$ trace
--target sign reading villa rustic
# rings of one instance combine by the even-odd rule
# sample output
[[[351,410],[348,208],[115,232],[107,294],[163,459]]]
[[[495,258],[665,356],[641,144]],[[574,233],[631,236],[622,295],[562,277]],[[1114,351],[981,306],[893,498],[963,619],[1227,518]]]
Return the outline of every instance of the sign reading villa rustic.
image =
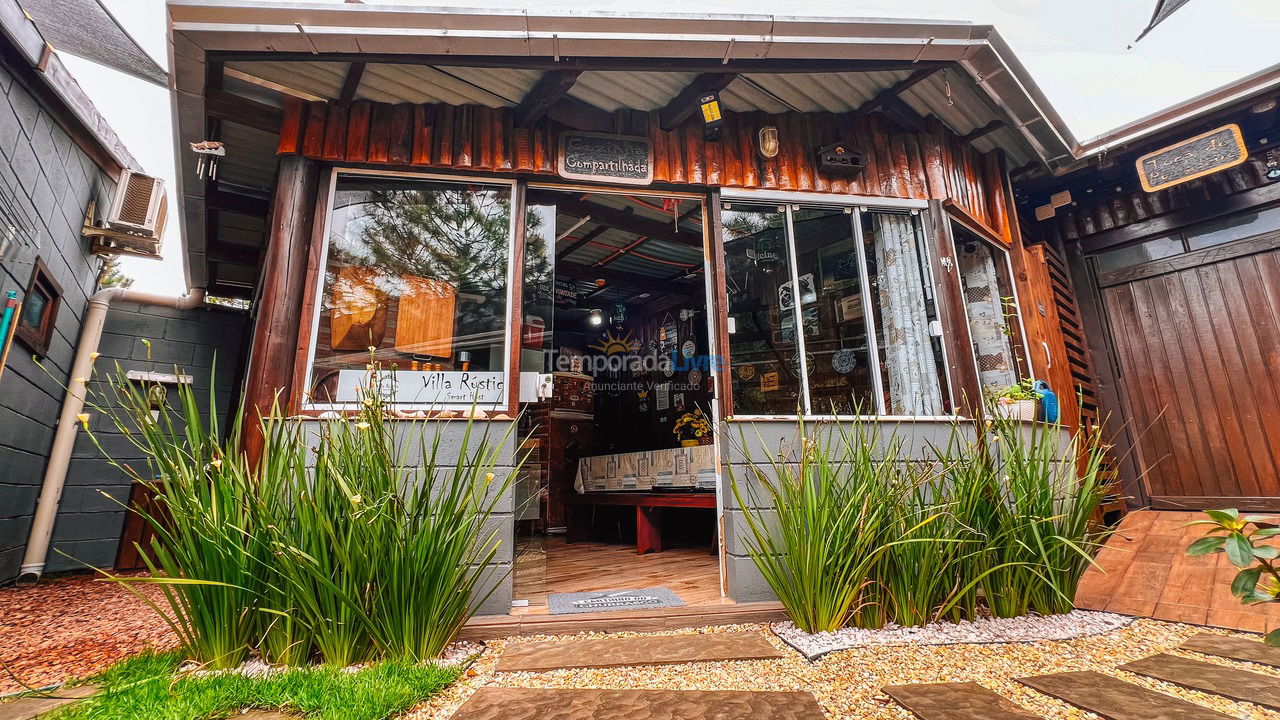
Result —
[[[1248,155],[1239,125],[1229,124],[1140,157],[1136,162],[1138,172],[1144,191],[1152,192],[1193,180],[1246,162]]]
[[[653,149],[648,138],[597,133],[575,132],[564,132],[559,139],[558,174],[564,178],[591,181],[604,181],[623,184],[648,185],[653,180]]]

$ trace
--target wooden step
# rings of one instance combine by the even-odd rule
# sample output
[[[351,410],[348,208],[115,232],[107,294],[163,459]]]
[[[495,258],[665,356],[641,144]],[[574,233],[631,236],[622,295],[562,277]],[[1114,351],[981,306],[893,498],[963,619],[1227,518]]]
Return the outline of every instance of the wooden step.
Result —
[[[811,693],[798,692],[561,689],[497,688],[487,687],[476,691],[453,716],[453,720],[594,720],[773,720],[826,720],[823,711]]]
[[[884,686],[883,690],[895,700],[923,720],[1024,720],[1038,718],[1000,695],[974,682],[925,684],[899,685]]]
[[[1076,671],[1016,679],[1021,683],[1109,720],[1228,720],[1231,716],[1100,673],[1091,671]]]
[[[1236,700],[1248,702],[1274,709],[1280,709],[1280,680],[1258,673],[1167,654],[1160,654],[1124,665],[1120,669],[1196,690],[1212,693]]]
[[[1270,647],[1258,640],[1204,633],[1194,636],[1183,643],[1180,649],[1241,661],[1280,667],[1280,648]]]
[[[45,715],[55,710],[96,693],[98,688],[91,685],[84,685],[72,688],[60,688],[50,691],[46,697],[32,696],[19,697],[0,703],[0,720],[31,720]]]
[[[510,644],[499,659],[496,669],[500,671],[519,671],[540,672],[559,668],[633,666],[738,660],[771,659],[783,656],[760,631],[723,633],[628,637],[579,638]]]

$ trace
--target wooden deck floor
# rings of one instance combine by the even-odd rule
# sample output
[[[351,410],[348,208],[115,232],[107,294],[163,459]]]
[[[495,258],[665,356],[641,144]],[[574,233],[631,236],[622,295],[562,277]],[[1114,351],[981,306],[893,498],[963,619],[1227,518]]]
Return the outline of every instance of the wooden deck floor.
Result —
[[[1186,527],[1187,523],[1204,518],[1203,513],[1171,511],[1137,511],[1129,514],[1096,559],[1101,569],[1090,567],[1082,580],[1075,599],[1078,607],[1170,621],[1257,632],[1280,626],[1280,604],[1245,606],[1230,594],[1230,584],[1237,571],[1221,553],[1198,557],[1187,557],[1185,549],[1204,533],[1204,526]]]
[[[547,614],[547,593],[566,593],[667,586],[690,606],[725,605],[733,602],[721,596],[718,558],[702,547],[669,548],[659,553],[637,555],[634,545],[588,542],[568,544],[561,535],[519,543],[517,550],[513,597],[529,601],[529,607],[513,607],[512,614]]]

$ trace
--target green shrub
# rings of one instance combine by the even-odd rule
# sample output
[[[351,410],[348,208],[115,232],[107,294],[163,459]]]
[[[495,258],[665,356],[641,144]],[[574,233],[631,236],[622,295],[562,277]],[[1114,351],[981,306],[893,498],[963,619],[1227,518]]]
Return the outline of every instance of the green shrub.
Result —
[[[999,617],[1069,612],[1077,584],[1105,530],[1095,523],[1105,491],[1098,477],[1103,454],[1098,435],[1066,437],[1063,428],[996,418],[986,423],[955,420],[947,445],[927,448],[924,458],[903,462],[904,442],[893,428],[857,420],[839,423],[797,424],[798,450],[781,454],[761,446],[764,458],[757,462],[746,452],[751,483],[741,483],[731,474],[731,488],[747,523],[747,551],[798,627],[809,632],[830,631],[848,624],[875,628],[883,624],[918,625],[945,619],[954,621],[978,618],[983,608]]]
[[[1237,509],[1205,510],[1208,519],[1193,522],[1189,525],[1209,525],[1206,535],[1192,543],[1187,551],[1188,555],[1196,556],[1222,552],[1238,571],[1231,585],[1231,593],[1244,604],[1280,603],[1280,548],[1265,541],[1280,537],[1280,527],[1275,527],[1273,518],[1249,515],[1241,517]],[[1273,629],[1263,637],[1265,644],[1280,648],[1280,629]]]
[[[255,467],[241,454],[239,426],[221,438],[215,417],[202,418],[190,386],[179,386],[177,411],[156,407],[148,392],[120,374],[110,382],[120,411],[107,413],[149,458],[147,473],[117,464],[156,492],[156,509],[142,514],[158,535],[149,547],[138,549],[153,574],[148,578],[116,578],[122,582],[149,582],[161,585],[168,607],[153,606],[172,625],[190,656],[213,667],[235,666],[254,648],[274,664],[299,665],[315,659],[341,666],[379,658],[419,661],[438,656],[502,578],[486,567],[498,551],[499,539],[487,522],[510,486],[510,473],[497,480],[495,468],[514,424],[496,439],[471,420],[392,420],[373,377],[357,416],[320,420],[264,419],[264,451]],[[440,448],[446,429],[460,430],[462,443]]]

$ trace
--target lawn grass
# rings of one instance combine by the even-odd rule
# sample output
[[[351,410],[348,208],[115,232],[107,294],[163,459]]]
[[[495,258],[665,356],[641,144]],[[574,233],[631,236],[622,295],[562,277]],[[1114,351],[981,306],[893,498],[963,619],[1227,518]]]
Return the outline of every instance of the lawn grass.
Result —
[[[335,667],[298,667],[259,679],[232,673],[199,677],[177,674],[182,657],[176,653],[145,653],[123,661],[89,681],[102,687],[102,692],[55,715],[57,720],[119,720],[142,718],[157,720],[211,720],[232,716],[246,708],[295,712],[311,720],[383,720],[405,711],[452,684],[460,672],[456,668],[388,661],[351,673]]]

